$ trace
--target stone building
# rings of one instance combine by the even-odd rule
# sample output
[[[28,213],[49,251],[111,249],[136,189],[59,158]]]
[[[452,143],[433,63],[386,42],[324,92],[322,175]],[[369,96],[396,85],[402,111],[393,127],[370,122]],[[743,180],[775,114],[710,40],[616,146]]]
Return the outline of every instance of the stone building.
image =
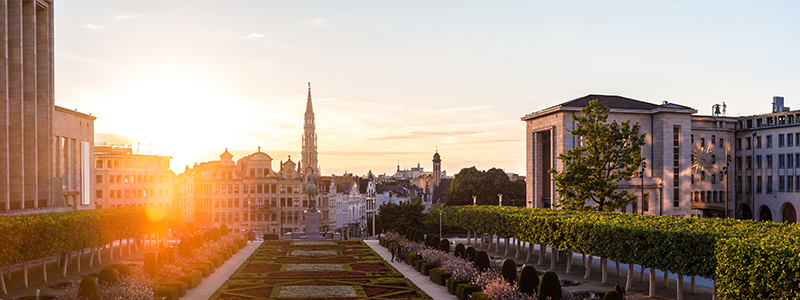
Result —
[[[94,174],[95,190],[94,201],[97,209],[112,207],[137,206],[150,206],[173,207],[173,182],[175,175],[170,168],[170,159],[173,157],[165,156],[134,154],[131,145],[113,145],[103,144],[94,146]]]
[[[93,190],[91,179],[91,159],[93,143],[93,117],[55,106],[54,39],[54,23],[53,2],[49,0],[24,1],[20,0],[2,0],[0,4],[0,33],[1,44],[5,59],[0,60],[0,128],[0,213],[27,213],[92,208],[91,194],[83,193]]]
[[[697,215],[722,217],[733,215],[734,207],[732,195],[728,191],[732,190],[735,181],[729,180],[724,168],[728,168],[726,157],[733,152],[732,147],[737,127],[737,119],[715,113],[710,116],[697,115],[697,109],[664,101],[660,105],[613,95],[589,95],[525,115],[521,119],[526,122],[526,161],[527,207],[550,208],[556,202],[555,185],[548,170],[554,168],[561,173],[565,165],[556,157],[581,142],[578,138],[570,135],[568,130],[576,128],[571,116],[577,113],[592,100],[596,99],[608,106],[610,110],[608,121],[616,120],[620,122],[629,119],[640,125],[640,133],[646,134],[646,143],[642,149],[647,167],[630,181],[621,183],[619,188],[628,189],[639,195],[638,201],[624,210],[651,215]]]

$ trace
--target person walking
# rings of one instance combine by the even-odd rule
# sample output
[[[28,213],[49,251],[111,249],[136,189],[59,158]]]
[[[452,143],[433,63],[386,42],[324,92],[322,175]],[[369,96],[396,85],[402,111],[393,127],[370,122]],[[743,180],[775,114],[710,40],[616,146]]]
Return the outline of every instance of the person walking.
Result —
[[[395,259],[395,252],[396,246],[394,245],[393,244],[391,248],[390,246],[391,258],[394,263]]]

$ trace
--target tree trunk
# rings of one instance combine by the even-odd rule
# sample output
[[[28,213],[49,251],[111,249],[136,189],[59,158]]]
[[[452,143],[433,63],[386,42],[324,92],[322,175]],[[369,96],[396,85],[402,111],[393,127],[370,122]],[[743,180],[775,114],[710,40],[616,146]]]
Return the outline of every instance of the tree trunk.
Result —
[[[43,276],[43,280],[44,282],[48,282],[47,273],[47,271],[46,258],[42,258],[42,264]]]
[[[667,288],[668,287],[669,279],[669,273],[668,271],[664,271],[664,282],[663,287]]]
[[[606,284],[607,282],[607,258],[603,257],[601,257],[601,274],[602,272],[601,279],[601,284]]]
[[[101,246],[102,247],[97,247],[97,254],[98,264],[102,265],[102,253],[103,247]]]
[[[550,270],[555,270],[555,268],[558,257],[557,252],[558,254],[558,249],[554,247],[551,246],[551,259]]]
[[[592,264],[593,256],[589,255],[587,260],[586,267],[586,269],[584,279],[589,279],[591,275],[592,268]]]
[[[692,275],[691,278],[691,288],[690,292],[691,294],[695,294],[696,292],[696,287],[695,282],[696,280],[695,275]]]
[[[113,261],[114,252],[113,245],[113,241],[110,245],[109,243],[110,255],[109,262],[112,261]]]
[[[62,255],[64,257],[63,262],[62,277],[66,277],[67,275],[67,268],[69,260],[69,254],[68,252]]]
[[[528,245],[528,251],[526,259],[526,263],[530,263],[534,248],[532,243],[529,242]]]
[[[628,270],[627,274],[626,283],[625,289],[626,291],[630,289],[632,285],[634,269],[634,264],[630,263],[628,265]]]
[[[22,264],[23,266],[23,276],[24,286],[25,288],[29,288],[28,277],[28,262],[27,260],[23,260]]]
[[[643,266],[639,266],[641,267],[640,274],[640,282],[645,282],[645,267]]]
[[[500,237],[499,234],[494,245],[495,247],[494,253],[499,254],[499,246],[501,242],[500,241]]]
[[[467,242],[466,245],[471,245],[470,231],[468,230],[467,229],[467,234],[466,238]]]
[[[83,248],[79,249],[81,250],[76,251],[77,256],[76,265],[77,270],[77,274],[80,274],[81,270],[81,262],[83,255]]]
[[[8,295],[7,287],[6,286],[4,276],[5,276],[3,273],[2,268],[0,268],[0,287],[2,290],[2,292],[4,295]],[[9,271],[10,274],[10,268],[8,271]]]
[[[650,268],[649,281],[649,297],[651,298],[655,297],[655,292],[656,286],[655,288],[656,283],[656,279],[655,268]]]
[[[514,260],[519,259],[520,253],[523,249],[524,251],[524,245],[522,245],[520,240],[518,239],[516,240],[517,244],[515,254]]]
[[[93,247],[91,247],[90,250],[90,256],[89,267],[90,269],[93,268],[93,264],[95,252],[95,248]]]
[[[123,249],[122,242],[123,244],[123,239],[120,239],[119,242],[119,258],[121,259],[123,256]]]
[[[476,240],[476,244],[478,244],[478,247],[479,249],[483,247],[483,234],[482,234],[479,240]],[[477,236],[476,237],[477,239]]]
[[[12,263],[9,263],[8,268],[7,266],[8,274],[8,280],[11,280],[12,278],[11,271]]]
[[[615,262],[617,277],[621,277],[620,265],[619,262]]]
[[[566,275],[570,275],[572,266],[573,259],[573,255],[572,252],[567,252],[567,264],[565,272]]]
[[[677,295],[676,300],[682,300],[683,298],[683,275],[681,274],[676,274],[678,275],[677,282]]]
[[[127,253],[130,257],[131,253],[131,238],[126,238],[127,249]]]
[[[539,247],[539,259],[537,264],[538,266],[542,266],[543,265],[546,254],[546,247],[544,244],[540,244]]]
[[[508,237],[505,238],[505,243],[504,256],[508,256],[510,240],[510,238]]]

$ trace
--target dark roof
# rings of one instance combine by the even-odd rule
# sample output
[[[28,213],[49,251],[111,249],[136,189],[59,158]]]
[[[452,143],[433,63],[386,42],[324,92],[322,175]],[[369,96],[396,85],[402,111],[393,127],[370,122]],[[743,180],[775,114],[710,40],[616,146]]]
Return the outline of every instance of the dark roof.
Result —
[[[563,107],[586,107],[591,100],[597,100],[603,103],[610,108],[625,109],[632,109],[651,110],[659,107],[659,105],[615,95],[603,95],[592,94],[560,104]]]
[[[673,103],[667,103],[663,105],[660,105],[665,108],[686,109],[693,109],[693,108],[677,104]]]
[[[432,201],[435,203],[444,203],[445,201],[446,196],[447,192],[448,191],[453,179],[451,178],[443,178],[440,183],[440,184],[435,187],[432,197]]]

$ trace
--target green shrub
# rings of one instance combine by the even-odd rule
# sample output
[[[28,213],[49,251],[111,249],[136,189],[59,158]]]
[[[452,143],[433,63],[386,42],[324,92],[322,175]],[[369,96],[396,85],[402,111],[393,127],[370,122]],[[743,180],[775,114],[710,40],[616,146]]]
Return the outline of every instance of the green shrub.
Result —
[[[416,234],[415,241],[419,242],[423,242],[425,238],[425,236],[423,232],[421,231],[417,231]]]
[[[542,276],[538,290],[537,300],[562,300],[562,295],[561,284],[557,274],[551,270],[547,270]]]
[[[433,235],[433,236],[431,239],[430,244],[431,248],[436,249],[440,248],[439,247],[440,239],[438,235]]]
[[[175,259],[175,251],[173,248],[169,247],[168,247],[164,249],[167,255],[167,262],[170,264],[174,264],[176,260]]]
[[[509,283],[511,283],[516,282],[517,278],[517,274],[516,265],[515,261],[512,259],[506,259],[503,264],[502,269],[502,276],[505,281]]]
[[[524,293],[530,295],[534,295],[538,289],[539,283],[539,278],[538,273],[536,269],[533,265],[524,265],[520,273],[519,280],[519,284],[518,288],[519,292]]]
[[[615,290],[611,290],[607,292],[606,292],[602,300],[624,300],[620,294]]]
[[[431,246],[431,240],[433,236],[434,235],[426,235],[424,242],[425,245],[430,246]]]
[[[449,254],[450,251],[450,241],[447,239],[441,239],[439,245],[438,249]]]
[[[117,274],[121,277],[131,276],[131,271],[129,266],[126,264],[122,264],[117,267]]]
[[[150,252],[145,254],[143,263],[143,267],[146,274],[152,277],[155,277],[158,271],[158,264],[157,262],[155,253]]]
[[[219,228],[219,231],[221,236],[225,236],[229,233],[226,224],[222,224]]]
[[[474,265],[479,271],[483,272],[487,270],[490,266],[490,260],[488,254],[484,251],[479,251],[476,255],[476,256],[474,260]]]
[[[182,241],[178,244],[178,253],[182,256],[187,258],[191,258],[192,256],[192,249],[190,239],[187,238],[187,239],[180,240]]]
[[[464,258],[465,252],[466,250],[464,244],[460,243],[458,243],[455,247],[454,255],[457,257]]]
[[[101,284],[117,284],[118,280],[117,272],[109,267],[105,267],[99,271],[98,278],[98,283]]]
[[[90,300],[99,300],[98,287],[96,282],[94,278],[90,276],[84,276],[81,281],[79,285],[79,295],[85,299]]]
[[[465,251],[465,255],[467,260],[470,261],[474,261],[477,253],[475,248],[470,246]]]
[[[156,261],[159,268],[163,267],[165,265],[169,264],[169,256],[166,250],[167,249],[162,249],[157,253],[157,257]]]
[[[471,299],[476,300],[492,300],[487,295],[482,292],[475,292],[471,294]]]
[[[407,232],[408,229],[406,225],[405,224],[401,224],[397,229],[399,234],[403,236],[405,236]]]

